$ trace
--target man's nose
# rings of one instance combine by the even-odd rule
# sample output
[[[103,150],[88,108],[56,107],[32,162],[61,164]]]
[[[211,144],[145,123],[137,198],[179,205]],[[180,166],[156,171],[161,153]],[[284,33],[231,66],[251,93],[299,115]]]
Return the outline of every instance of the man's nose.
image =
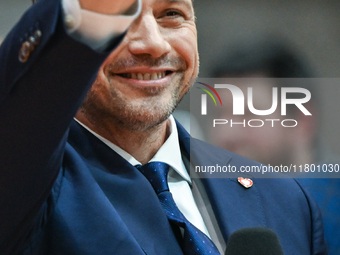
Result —
[[[143,15],[138,18],[136,22],[130,29],[128,33],[130,33],[129,38],[129,43],[128,48],[131,53],[137,55],[142,54],[146,54],[150,55],[155,58],[161,57],[161,56],[170,52],[171,48],[170,44],[166,39],[164,33],[161,32],[161,29],[167,29],[165,28],[160,28],[156,20],[153,15]]]

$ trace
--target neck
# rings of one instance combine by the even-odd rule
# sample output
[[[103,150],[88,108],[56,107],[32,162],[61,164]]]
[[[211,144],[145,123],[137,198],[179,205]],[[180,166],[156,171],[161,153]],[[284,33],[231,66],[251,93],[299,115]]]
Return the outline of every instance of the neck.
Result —
[[[143,164],[145,164],[150,161],[164,143],[169,136],[170,132],[170,120],[166,120],[160,124],[146,130],[140,131],[136,131],[123,129],[119,126],[113,123],[93,122],[88,119],[80,110],[76,115],[76,119],[85,125],[93,131],[116,145],[131,155],[137,160]]]

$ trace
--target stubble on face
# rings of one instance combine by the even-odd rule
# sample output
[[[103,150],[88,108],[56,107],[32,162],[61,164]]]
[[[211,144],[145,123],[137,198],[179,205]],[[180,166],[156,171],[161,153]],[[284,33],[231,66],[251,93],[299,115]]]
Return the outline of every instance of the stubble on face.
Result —
[[[190,79],[185,79],[185,71],[187,68],[186,62],[180,57],[172,58],[165,56],[155,59],[146,55],[141,56],[133,56],[116,60],[103,67],[90,91],[89,92],[81,108],[81,110],[91,122],[113,123],[122,129],[138,132],[146,131],[155,127],[165,121],[174,110],[180,101],[190,88]],[[124,93],[124,88],[121,84],[117,85],[115,80],[116,72],[133,67],[139,66],[157,67],[166,66],[170,66],[176,69],[176,73],[170,83],[162,87],[133,87],[126,85],[129,93]]]

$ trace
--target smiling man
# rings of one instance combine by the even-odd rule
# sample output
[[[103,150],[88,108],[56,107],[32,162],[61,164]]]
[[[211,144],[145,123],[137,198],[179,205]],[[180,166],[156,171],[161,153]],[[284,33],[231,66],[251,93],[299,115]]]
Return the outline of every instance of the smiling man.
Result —
[[[167,138],[166,131],[170,121],[166,121],[180,100],[189,89],[191,80],[196,77],[198,69],[197,39],[194,13],[191,1],[186,0],[180,1],[163,1],[144,1],[140,16],[134,21],[121,44],[117,48],[105,61],[100,70],[97,78],[77,116],[77,119],[133,156],[142,163],[147,163],[154,155]]]
[[[94,1],[90,0],[41,0],[32,6],[3,42],[0,51],[0,220],[0,254],[157,254],[223,254],[230,235],[238,229],[261,226],[272,229],[277,235],[285,254],[326,254],[320,213],[312,198],[292,179],[256,179],[248,190],[233,179],[191,179],[188,173],[191,165],[229,165],[239,168],[246,165],[260,165],[255,162],[196,140],[190,145],[190,136],[170,114],[188,90],[198,71],[197,39],[192,1],[188,0],[115,0]]]

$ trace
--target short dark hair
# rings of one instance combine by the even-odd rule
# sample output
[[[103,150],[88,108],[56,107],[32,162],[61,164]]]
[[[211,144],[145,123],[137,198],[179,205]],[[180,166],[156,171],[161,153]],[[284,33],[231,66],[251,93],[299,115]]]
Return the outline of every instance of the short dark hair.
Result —
[[[302,54],[293,49],[294,47],[285,40],[276,36],[265,35],[257,38],[252,38],[224,47],[225,51],[220,59],[215,63],[211,73],[213,77],[237,77],[241,76],[243,77],[255,74],[262,74],[270,78],[309,78],[314,77],[314,73],[306,60],[302,56]]]

